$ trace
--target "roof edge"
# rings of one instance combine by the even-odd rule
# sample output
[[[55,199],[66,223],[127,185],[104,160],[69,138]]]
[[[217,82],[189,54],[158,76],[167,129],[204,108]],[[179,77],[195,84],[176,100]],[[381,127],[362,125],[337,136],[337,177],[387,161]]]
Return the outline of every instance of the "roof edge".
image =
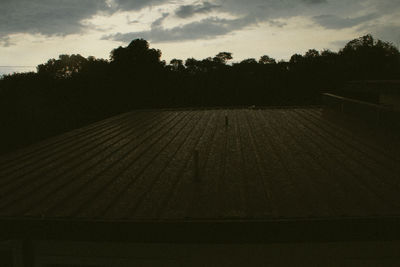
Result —
[[[361,217],[293,219],[263,220],[175,220],[153,221],[107,221],[44,219],[23,219],[9,218],[0,220],[0,237],[4,239],[58,240],[79,241],[152,243],[261,243],[288,242],[327,242],[350,241],[387,241],[400,240],[400,216],[390,216],[388,217]]]

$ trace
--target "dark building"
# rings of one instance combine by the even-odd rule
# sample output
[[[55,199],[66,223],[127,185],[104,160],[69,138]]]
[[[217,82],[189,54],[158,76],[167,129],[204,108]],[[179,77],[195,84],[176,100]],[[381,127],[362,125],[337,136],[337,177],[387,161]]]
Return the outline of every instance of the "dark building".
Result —
[[[400,139],[395,132],[383,131],[343,114],[318,107],[262,108],[253,107],[248,109],[160,110],[134,111],[78,129],[4,156],[0,158],[0,257],[4,266],[20,267],[25,266],[50,267],[93,266],[282,266],[310,265],[329,266],[400,266]]]

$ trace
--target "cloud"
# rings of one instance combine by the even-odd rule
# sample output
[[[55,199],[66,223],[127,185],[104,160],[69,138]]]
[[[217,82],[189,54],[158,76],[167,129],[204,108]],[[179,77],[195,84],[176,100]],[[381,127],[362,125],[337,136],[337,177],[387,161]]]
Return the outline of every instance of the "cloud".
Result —
[[[350,18],[349,17],[345,18],[334,15],[323,15],[315,16],[312,18],[314,22],[327,29],[339,29],[350,28],[356,26],[360,24],[374,19],[378,17],[378,15],[374,13],[366,15]]]
[[[3,36],[5,37],[0,37],[0,46],[5,47],[9,47],[16,44],[12,42],[9,36]]]
[[[111,7],[115,8],[119,10],[129,11],[132,10],[139,10],[143,8],[161,4],[168,2],[167,0],[111,0]]]
[[[120,33],[105,35],[102,39],[124,42],[129,42],[133,39],[139,38],[143,38],[154,43],[161,42],[175,42],[191,40],[208,39],[216,38],[245,28],[260,23],[264,22],[273,27],[277,27],[281,28],[287,25],[284,19],[298,15],[308,9],[309,4],[315,4],[324,2],[326,0],[289,0],[285,1],[265,0],[250,0],[246,1],[238,0],[213,0],[187,5],[178,6],[174,13],[178,17],[183,19],[192,17],[198,14],[204,14],[216,10],[226,14],[230,14],[237,18],[231,19],[226,19],[219,17],[210,17],[171,28],[160,27],[166,16],[159,18],[153,22],[149,30],[141,31],[134,31],[126,33]]]
[[[285,27],[287,19],[294,17],[309,18],[326,29],[343,29],[357,26],[361,28],[378,18],[383,17],[387,14],[397,14],[400,10],[397,0],[281,0],[202,0],[195,2],[191,0],[0,0],[0,46],[12,46],[12,34],[24,33],[33,34],[41,34],[45,36],[63,36],[71,34],[81,33],[94,27],[83,22],[98,14],[112,15],[121,11],[139,10],[147,7],[158,6],[169,12],[164,14],[150,25],[150,29],[146,31],[138,31],[135,24],[141,18],[125,23],[133,28],[130,33],[124,33],[110,34],[104,38],[130,41],[132,36],[138,36],[160,42],[164,41],[206,39],[217,37],[226,34],[263,22],[273,27]],[[165,18],[175,16],[182,19],[183,25],[169,28]],[[187,19],[194,17],[198,14],[207,14],[213,11],[213,16],[194,22],[187,23]],[[222,19],[222,13],[225,18],[228,13],[232,19]],[[393,21],[382,23],[382,29]],[[151,9],[156,15],[161,10]],[[383,33],[390,30],[379,30]],[[164,9],[163,4],[168,4]],[[175,10],[170,9],[175,6]]]
[[[365,2],[361,0],[354,0],[350,1],[344,0],[288,0],[284,1],[266,0],[249,0],[245,1],[239,0],[209,0],[209,1],[187,5],[178,6],[171,14],[165,14],[153,22],[149,30],[141,31],[133,31],[126,33],[119,33],[102,36],[106,39],[124,42],[129,42],[133,39],[138,38],[143,38],[155,43],[160,42],[174,42],[190,40],[208,39],[215,38],[226,35],[253,25],[257,25],[264,23],[272,27],[282,28],[287,25],[286,20],[293,17],[307,17],[326,29],[339,29],[350,28],[356,26],[360,26],[381,16],[381,14],[371,12],[366,15],[355,16],[351,17],[352,14],[365,14],[366,8],[363,6]],[[235,19],[224,19],[218,16],[210,17],[197,21],[170,28],[164,27],[169,25],[162,25],[167,17],[173,14],[183,19],[192,17],[200,13],[205,13],[215,10],[224,14],[231,14]],[[377,8],[380,4],[375,0],[370,0],[371,7]],[[375,2],[375,6],[371,4]]]
[[[267,22],[269,23],[268,24],[273,27],[283,28],[283,27],[287,25],[287,23],[285,22],[280,21],[276,20],[271,20]]]
[[[375,40],[379,39],[383,41],[391,42],[393,44],[397,47],[399,46],[400,42],[400,24],[396,25],[397,24],[390,24],[386,25],[379,24],[375,25],[371,25],[364,27],[359,28],[363,31],[362,35],[368,34],[372,34],[374,36]],[[339,40],[331,42],[331,45],[337,48],[342,48],[352,39],[347,39],[349,40]]]
[[[0,0],[0,46],[9,46],[13,44],[9,38],[10,35],[19,33],[38,34],[46,36],[65,36],[71,34],[81,33],[92,26],[82,22],[89,19],[95,15],[100,14],[111,15],[121,10],[137,10],[150,5],[166,2],[164,0],[73,0]]]
[[[398,24],[394,24],[390,23],[392,24],[383,24],[373,25],[368,28],[368,32],[373,34],[373,36],[384,41],[388,41],[391,42],[398,47],[400,44],[400,23]],[[363,30],[366,31],[366,29]]]
[[[104,36],[103,39],[125,42],[129,42],[134,39],[143,38],[154,43],[167,42],[175,42],[191,40],[205,39],[209,39],[228,34],[236,30],[242,29],[257,22],[254,18],[248,17],[237,19],[223,19],[215,17],[207,18],[200,21],[194,22],[179,26],[167,29],[162,27],[157,23],[157,27],[153,27],[147,31],[124,33],[120,33]]]
[[[394,0],[384,0],[386,1],[380,0],[382,1],[372,1],[374,2],[370,5],[373,5],[378,12],[384,14],[395,14],[397,17],[400,11],[400,6],[398,1]]]
[[[39,1],[31,0],[2,0],[0,4],[0,36],[4,37],[12,34],[21,33],[41,34],[49,36],[52,35],[66,35],[80,32],[86,27],[82,24],[82,20],[89,18],[101,11],[107,10],[107,6],[104,0],[43,0]]]
[[[155,28],[161,27],[163,22],[164,22],[164,21],[169,15],[169,13],[165,12],[167,13],[163,13],[161,17],[152,22],[151,27],[152,29]]]
[[[318,4],[325,3],[328,1],[326,0],[301,0],[304,2],[308,4]]]
[[[188,18],[200,13],[205,14],[203,13],[208,13],[222,6],[220,5],[213,4],[209,2],[203,2],[202,4],[184,5],[180,6],[175,12],[175,15],[181,18]]]

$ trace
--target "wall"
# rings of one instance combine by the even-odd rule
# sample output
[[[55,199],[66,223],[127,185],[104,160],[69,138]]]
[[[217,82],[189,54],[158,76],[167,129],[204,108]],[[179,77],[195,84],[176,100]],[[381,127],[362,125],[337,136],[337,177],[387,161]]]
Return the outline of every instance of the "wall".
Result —
[[[342,242],[320,243],[283,243],[261,244],[148,244],[114,243],[72,242],[54,241],[33,241],[32,245],[34,257],[32,267],[83,267],[87,266],[94,267],[162,266],[289,266],[400,266],[400,241],[387,242]],[[21,267],[20,261],[16,260],[14,267]]]

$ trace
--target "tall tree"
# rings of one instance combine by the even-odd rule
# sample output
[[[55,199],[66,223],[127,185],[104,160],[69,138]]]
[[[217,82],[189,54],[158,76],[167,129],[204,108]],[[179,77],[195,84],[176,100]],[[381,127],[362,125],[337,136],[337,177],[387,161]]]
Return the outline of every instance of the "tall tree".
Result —
[[[232,56],[232,53],[228,52],[221,52],[217,54],[213,59],[213,61],[218,63],[225,64],[227,64],[225,63],[233,58]]]

